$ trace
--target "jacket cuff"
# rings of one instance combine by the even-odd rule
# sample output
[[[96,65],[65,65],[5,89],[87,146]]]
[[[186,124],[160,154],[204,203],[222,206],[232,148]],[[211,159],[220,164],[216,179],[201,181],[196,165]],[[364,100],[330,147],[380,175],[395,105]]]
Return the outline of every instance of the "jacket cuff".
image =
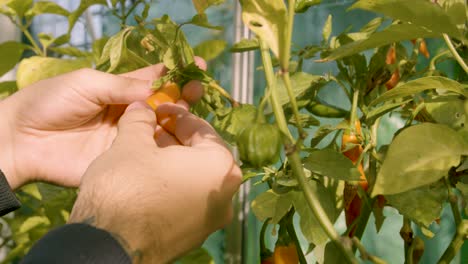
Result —
[[[111,234],[104,230],[96,228],[87,224],[75,223],[65,225],[49,232],[34,245],[25,257],[21,263],[26,264],[32,263],[36,264],[65,263],[71,264],[86,263],[121,264],[131,264],[131,259],[120,244]]]
[[[0,216],[2,216],[21,207],[21,204],[11,189],[5,176],[1,170],[0,171]]]

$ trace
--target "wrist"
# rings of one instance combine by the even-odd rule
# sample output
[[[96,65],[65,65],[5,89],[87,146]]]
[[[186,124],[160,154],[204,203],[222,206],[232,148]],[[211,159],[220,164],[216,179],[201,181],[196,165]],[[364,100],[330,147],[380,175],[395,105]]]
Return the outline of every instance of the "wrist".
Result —
[[[155,262],[162,263],[168,263],[173,258],[167,257],[168,252],[164,252],[159,246],[159,238],[162,234],[154,231],[154,227],[158,223],[154,223],[151,227],[145,226],[144,220],[136,220],[133,216],[128,219],[127,215],[142,215],[141,212],[137,212],[131,208],[122,208],[114,204],[103,204],[100,202],[112,198],[96,195],[92,197],[85,191],[81,190],[72,210],[68,223],[80,223],[89,225],[107,232],[116,240],[130,257],[133,263],[151,263]],[[119,201],[118,204],[129,204],[123,201]],[[121,212],[126,211],[126,213]]]
[[[11,117],[12,116],[7,105],[7,99],[0,101],[0,113],[2,117],[0,120],[0,168],[3,172],[7,181],[13,191],[18,188],[24,183],[19,178],[17,170],[15,164],[15,157],[14,140],[12,135],[14,135],[12,122]]]

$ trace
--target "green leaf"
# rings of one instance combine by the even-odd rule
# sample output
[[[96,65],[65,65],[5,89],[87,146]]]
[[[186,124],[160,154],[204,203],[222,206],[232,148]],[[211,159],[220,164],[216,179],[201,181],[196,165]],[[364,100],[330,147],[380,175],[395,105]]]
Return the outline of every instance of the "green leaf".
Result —
[[[96,4],[101,5],[107,6],[107,1],[105,0],[81,0],[78,8],[72,12],[71,12],[69,18],[68,16],[69,26],[68,32],[70,33],[79,17],[91,6]]]
[[[53,2],[47,1],[38,1],[40,2],[35,2],[32,8],[25,13],[26,17],[33,17],[42,14],[54,14],[64,16],[69,16],[70,12],[59,5]]]
[[[217,115],[214,120],[213,123],[214,128],[221,134],[223,135],[223,139],[229,141],[233,141],[246,126],[246,124],[250,124],[254,122],[257,111],[256,107],[252,105],[248,104],[242,104],[241,106],[233,108],[225,116]]]
[[[369,37],[367,33],[359,33],[359,39],[346,45],[343,45],[335,49],[325,58],[318,61],[322,62],[340,59],[347,56],[351,55],[370,49],[390,44],[398,41],[409,40],[417,38],[427,38],[440,37],[440,34],[412,24],[394,24],[381,31],[371,34]]]
[[[34,56],[29,58],[22,60],[18,67],[17,74],[17,84],[19,89],[23,88],[29,85],[38,81],[69,72],[82,68],[91,67],[90,61],[85,59],[61,59],[45,57]]]
[[[259,195],[252,201],[251,206],[253,212],[258,219],[262,222],[271,217],[271,223],[274,224],[278,223],[285,214],[291,209],[292,205],[291,196],[293,192],[289,192],[285,194],[277,194],[271,189]]]
[[[321,3],[321,0],[297,0],[295,4],[295,12],[298,13],[303,13],[307,11],[311,6],[317,5]]]
[[[80,49],[76,47],[70,46],[64,46],[62,47],[50,47],[49,50],[50,50],[61,55],[66,55],[76,57],[87,57],[91,56],[91,53]]]
[[[332,31],[332,15],[330,14],[327,19],[323,28],[322,33],[322,37],[324,42],[328,42],[329,39]]]
[[[43,216],[33,216],[25,220],[18,230],[20,234],[21,233],[25,233],[31,230],[32,229],[42,225],[46,225],[44,226],[50,225],[50,222],[48,218]]]
[[[433,32],[441,34],[445,33],[453,37],[461,39],[463,35],[459,30],[448,14],[438,5],[426,0],[414,0],[410,1],[404,0],[381,0],[377,1],[373,0],[360,0],[351,6],[349,9],[361,9],[376,12],[392,18],[398,20],[409,22],[414,25],[426,28]]]
[[[334,242],[331,241],[326,244],[325,248],[324,257],[324,264],[332,264],[343,263],[347,263],[348,261],[340,249],[336,246]]]
[[[320,125],[320,121],[311,115],[309,114],[303,113],[299,113],[299,117],[301,125],[305,128],[313,126],[318,126]],[[296,119],[294,115],[292,115],[288,122],[290,124],[296,125],[297,124]]]
[[[4,82],[0,82],[0,99],[4,98],[11,95],[17,91],[18,89],[16,83],[16,81],[6,81]]]
[[[326,136],[334,131],[335,131],[339,128],[334,127],[330,125],[320,126],[319,128],[316,132],[311,140],[310,144],[311,146],[309,147],[313,148],[323,140]]]
[[[245,25],[246,25],[257,35],[263,40],[265,41],[276,57],[280,58],[280,51],[284,49],[281,47],[285,44],[287,36],[285,35],[287,31],[287,17],[285,4],[283,0],[240,0],[242,7],[242,17]]]
[[[8,0],[6,5],[16,12],[15,13],[18,17],[23,18],[25,14],[31,7],[33,3],[33,0],[10,0],[9,2]]]
[[[254,50],[259,49],[259,46],[258,39],[254,38],[255,39],[243,39],[232,46],[230,50],[232,52],[242,52]]]
[[[314,150],[310,152],[308,157],[304,160],[304,167],[314,173],[315,173],[338,180],[354,181],[358,181],[360,177],[360,173],[351,161],[342,154],[330,148],[327,148],[319,150]]]
[[[125,61],[126,57],[128,56],[126,46],[126,41],[130,34],[134,28],[132,27],[126,27],[118,33],[110,38],[109,38],[104,47],[100,58],[97,64],[99,66],[108,62],[109,60],[110,66],[107,70],[107,72],[111,72],[115,71],[120,64]]]
[[[439,76],[429,76],[410,81],[396,87],[391,90],[386,92],[382,95],[370,103],[369,106],[373,106],[386,101],[402,97],[414,95],[423,91],[433,89],[441,89],[449,91],[468,97],[468,93],[466,89],[468,85],[459,83],[451,79]]]
[[[291,76],[291,85],[293,89],[293,93],[296,98],[303,95],[311,89],[315,88],[317,84],[321,84],[324,82],[324,78],[321,76],[313,75],[303,72],[298,72]],[[279,101],[283,107],[290,102],[287,90],[281,77],[279,75],[277,78],[277,86]]]
[[[37,184],[31,183],[33,184],[28,184],[22,187],[21,190],[21,191],[26,193],[32,196],[38,200],[42,200],[42,196],[38,189]]]
[[[467,19],[466,7],[466,0],[439,0],[438,3],[443,7],[447,14],[455,25],[463,27],[463,26]]]
[[[0,76],[2,76],[6,73],[10,71],[19,61],[22,55],[24,50],[27,46],[21,43],[13,41],[9,41],[0,44],[0,57],[2,61],[0,64]]]
[[[54,37],[50,34],[42,33],[37,33],[38,39],[44,49],[47,49],[54,41]]]
[[[196,46],[193,50],[194,54],[201,57],[207,61],[213,60],[214,59],[220,55],[225,49],[227,45],[227,42],[223,40],[209,40],[203,42]]]
[[[190,22],[190,24],[210,29],[218,30],[222,30],[224,28],[221,26],[216,26],[209,23],[208,18],[206,14],[198,14],[194,16]]]
[[[444,125],[428,123],[412,126],[404,130],[394,139],[389,148],[381,168],[377,176],[374,188],[372,192],[372,196],[379,194],[387,195],[401,193],[422,186],[435,182],[447,175],[449,169],[460,162],[460,155],[468,155],[468,147],[462,137],[455,131]]]
[[[447,188],[444,183],[439,181],[439,182],[429,185],[427,185],[401,193],[392,195],[385,195],[385,198],[389,204],[398,210],[403,215],[409,218],[418,224],[428,228],[440,215],[442,211],[443,205],[447,199],[448,195]]]
[[[466,114],[464,108],[464,101],[458,98],[454,98],[454,99],[447,102],[443,102],[425,103],[426,109],[431,116],[436,122],[440,124],[444,124],[456,130],[461,129],[468,125],[468,124],[465,124],[465,116]]]
[[[199,14],[203,14],[207,8],[214,5],[218,5],[224,2],[226,0],[192,0],[193,4],[195,8]]]
[[[464,210],[466,215],[468,215],[468,184],[462,182],[458,182],[456,185],[457,189],[461,192],[464,199],[463,204]]]
[[[360,29],[360,32],[371,34],[375,32],[382,24],[385,20],[385,18],[381,17],[376,17],[370,21],[364,26]]]
[[[191,251],[181,258],[178,261],[179,264],[215,264],[214,260],[213,259],[207,250],[203,248],[199,248]]]
[[[303,192],[298,192],[294,191],[294,198],[293,203],[296,210],[300,217],[300,227],[303,234],[307,241],[316,245],[322,245],[328,240],[328,236],[320,225],[305,199]],[[322,183],[315,181],[310,181],[309,184],[312,190],[316,193],[319,200],[331,222],[334,223],[338,217],[340,210],[337,210],[335,196],[336,188],[326,188]]]
[[[402,106],[403,105],[408,103],[412,101],[414,99],[409,99],[403,101],[392,103],[394,102],[389,102],[382,105],[383,106],[376,107],[369,111],[365,118],[370,121],[370,123],[374,123],[372,121],[377,119],[377,118]]]

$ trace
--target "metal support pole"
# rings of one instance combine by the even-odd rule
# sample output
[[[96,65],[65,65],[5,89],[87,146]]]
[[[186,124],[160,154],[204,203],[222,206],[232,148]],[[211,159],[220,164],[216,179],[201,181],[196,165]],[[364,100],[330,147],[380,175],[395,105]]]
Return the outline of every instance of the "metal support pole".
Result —
[[[247,235],[247,218],[250,206],[249,205],[248,195],[251,187],[249,182],[242,185],[238,193],[234,198],[234,218],[232,223],[226,231],[226,240],[225,263],[229,264],[246,263],[246,254],[245,247]],[[246,52],[242,53],[233,53],[232,81],[232,98],[241,103],[253,103],[253,92],[254,56],[254,52]],[[238,42],[242,39],[249,39],[252,35],[248,28],[242,22],[241,7],[239,2],[235,0],[235,16],[234,43]],[[238,158],[237,151],[234,151],[235,158]]]

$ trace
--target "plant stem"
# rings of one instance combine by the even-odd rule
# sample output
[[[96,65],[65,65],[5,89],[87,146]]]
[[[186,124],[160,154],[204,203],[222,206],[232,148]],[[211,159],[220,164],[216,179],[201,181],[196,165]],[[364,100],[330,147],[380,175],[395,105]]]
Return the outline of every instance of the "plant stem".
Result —
[[[208,83],[207,82],[208,87],[209,87],[215,90],[221,94],[224,97],[231,103],[232,107],[236,107],[240,104],[238,102],[234,100],[226,90],[216,83],[217,82],[213,80]]]
[[[364,260],[368,260],[374,263],[379,264],[385,264],[387,263],[383,260],[375,256],[368,253],[365,248],[362,244],[358,238],[354,237],[352,239],[353,243],[361,253],[361,258]]]
[[[447,55],[451,53],[450,49],[440,53],[434,56],[431,60],[429,64],[429,68],[430,70],[434,70],[436,69],[435,65],[437,61],[440,58]]]
[[[453,191],[448,178],[445,178],[445,181],[448,192],[448,199],[451,206],[453,216],[454,216],[455,225],[458,226],[461,224],[462,220],[462,216],[461,216],[458,204],[458,198],[456,194]]]
[[[296,99],[294,94],[293,91],[291,83],[290,78],[289,72],[282,72],[281,76],[282,76],[283,81],[288,94],[293,112],[294,117],[295,115],[296,123],[296,127],[298,128],[299,136],[300,140],[299,139],[298,143],[302,142],[301,140],[305,138],[306,136],[302,126],[299,113]],[[296,147],[300,148],[300,145]]]
[[[358,263],[355,257],[350,249],[345,247],[341,241],[339,235],[334,228],[326,213],[320,203],[317,197],[316,193],[314,193],[308,184],[305,176],[301,161],[297,150],[288,156],[293,172],[297,179],[309,206],[320,225],[324,230],[327,235],[342,252],[345,257],[349,263]]]
[[[465,72],[466,73],[468,73],[468,67],[464,60],[463,59],[458,53],[455,48],[448,35],[447,34],[443,34],[443,37],[450,51],[454,57]]]
[[[455,256],[462,246],[464,242],[468,235],[468,220],[464,219],[460,224],[457,229],[457,231],[452,240],[450,244],[440,259],[438,263],[441,264],[449,264],[451,261]]]
[[[355,131],[355,119],[357,118],[356,114],[357,114],[358,101],[359,95],[359,90],[357,89],[356,88],[353,94],[352,105],[352,106],[350,114],[350,123],[349,125],[351,129],[351,131]]]
[[[293,142],[293,137],[288,128],[286,119],[284,113],[283,109],[279,102],[278,93],[276,87],[276,81],[271,60],[270,53],[269,49],[267,45],[263,40],[259,39],[259,42],[261,50],[262,61],[264,69],[266,81],[267,81],[267,87],[269,90],[271,103],[274,114],[279,128],[283,134],[287,137],[289,141]]]
[[[295,175],[300,187],[303,191],[306,200],[314,215],[319,222],[320,226],[323,228],[327,235],[343,253],[349,263],[357,263],[357,261],[350,249],[348,249],[341,243],[339,234],[337,233],[322,206],[316,194],[312,190],[308,184],[306,179],[299,153],[299,149],[293,148],[292,152],[287,149],[286,153],[294,175]],[[264,41],[260,39],[259,40],[262,58],[268,89],[271,89],[271,102],[272,106],[278,126],[283,133],[287,136],[285,139],[285,143],[286,149],[291,143],[293,138],[287,126],[287,124],[283,110],[277,96],[276,84],[269,50]]]
[[[283,41],[282,51],[281,49],[280,52],[280,63],[281,71],[284,72],[289,72],[289,66],[290,54],[291,46],[293,31],[294,24],[295,8],[295,0],[288,0],[288,14],[287,25],[286,36]]]
[[[27,28],[22,25],[18,25],[21,30],[26,37],[31,43],[33,47],[35,53],[40,56],[44,56],[44,54],[40,47],[39,47],[37,43],[34,39],[30,33]]]
[[[295,231],[293,220],[293,218],[295,210],[293,209],[292,209],[287,217],[288,217],[287,224],[287,231],[289,235],[289,236],[294,242],[296,246],[297,254],[298,252],[299,262],[301,264],[307,264],[304,254],[301,248],[300,242]]]
[[[413,256],[409,255],[410,247],[413,241],[413,231],[411,226],[411,222],[407,217],[403,217],[403,225],[400,231],[400,235],[404,241],[405,263],[409,263],[408,262],[410,258],[412,262],[412,257]]]

